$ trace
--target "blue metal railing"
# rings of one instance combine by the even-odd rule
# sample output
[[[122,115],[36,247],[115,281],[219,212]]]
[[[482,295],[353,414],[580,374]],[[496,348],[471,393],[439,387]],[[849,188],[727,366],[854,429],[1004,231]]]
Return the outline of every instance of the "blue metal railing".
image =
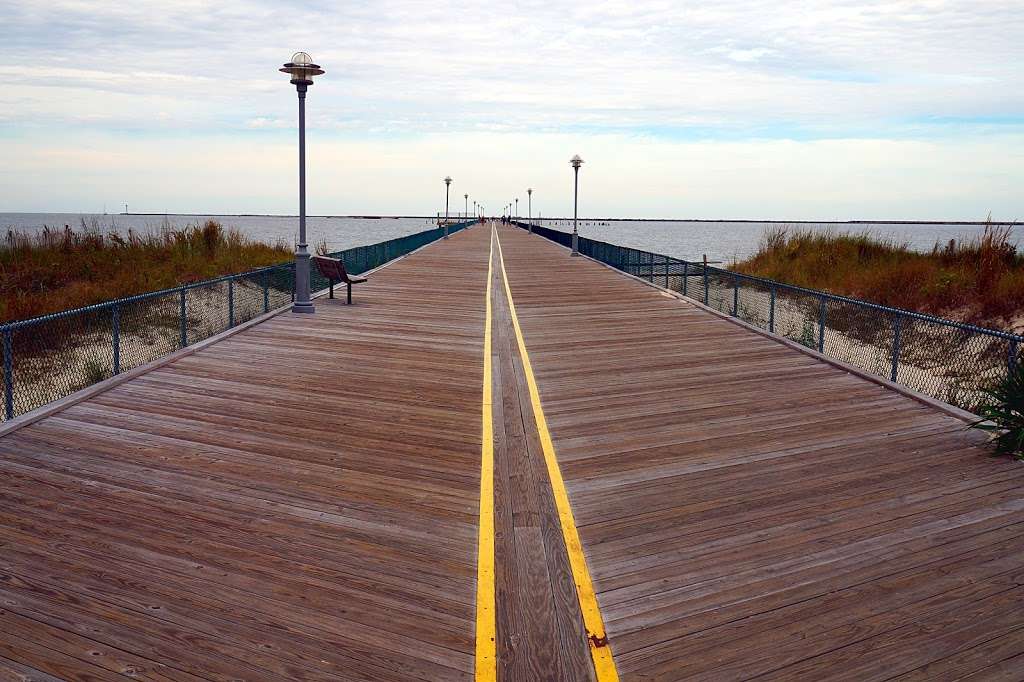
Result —
[[[673,291],[780,336],[787,337],[821,353],[964,409],[975,409],[984,392],[1006,376],[1019,361],[1024,347],[1024,336],[775,281],[668,256],[580,237],[579,252],[589,257]],[[531,231],[566,247],[571,247],[571,234],[534,224]],[[521,227],[529,229],[527,223],[517,223]]]
[[[96,382],[134,368],[233,327],[290,302],[294,297],[294,261],[166,289],[140,294],[47,315],[0,325],[0,349],[2,353],[2,409],[4,421],[66,396]],[[432,229],[370,245],[356,247],[329,254],[344,261],[347,270],[353,274],[365,272],[441,238],[441,228]],[[326,288],[329,282],[314,269],[310,278],[314,292]],[[476,221],[448,225],[449,235],[463,229]]]

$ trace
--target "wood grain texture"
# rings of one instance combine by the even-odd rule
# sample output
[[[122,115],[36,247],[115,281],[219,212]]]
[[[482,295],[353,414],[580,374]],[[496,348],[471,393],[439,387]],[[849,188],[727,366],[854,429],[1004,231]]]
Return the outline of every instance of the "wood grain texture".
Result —
[[[499,510],[496,514],[497,558],[504,569],[499,573],[497,588],[502,597],[497,630],[502,641],[499,679],[514,682],[532,682],[538,680],[592,681],[593,669],[578,601],[545,464],[499,266],[493,274],[492,288],[495,304],[494,329],[494,380],[496,439],[495,455]]]
[[[1024,467],[991,458],[959,420],[669,297],[519,229],[504,228],[499,232],[513,295],[617,663],[623,679],[886,679],[900,674],[919,679],[952,679],[984,672],[1017,680],[1024,637],[1019,611],[1024,552]]]
[[[0,680],[464,680],[472,677],[481,453],[482,354],[490,229],[473,227],[374,274],[351,306],[320,300],[314,316],[279,315],[0,437]],[[990,458],[960,420],[707,313],[517,229],[500,227],[505,264],[539,391],[622,679],[1024,679],[1024,466]],[[495,579],[499,680],[590,680],[593,670],[503,288],[495,271],[493,337]]]
[[[314,316],[283,314],[42,419],[0,439],[0,674],[37,679],[233,679],[454,680],[472,677],[484,304],[489,233],[482,228],[464,231],[374,274],[352,305],[320,299]]]

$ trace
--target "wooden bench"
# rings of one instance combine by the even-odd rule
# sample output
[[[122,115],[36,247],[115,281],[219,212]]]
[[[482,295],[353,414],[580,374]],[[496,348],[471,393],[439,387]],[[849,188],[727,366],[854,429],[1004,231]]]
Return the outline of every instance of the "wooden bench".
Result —
[[[347,304],[352,304],[352,285],[365,282],[368,280],[362,277],[349,277],[342,260],[319,255],[312,258],[316,265],[321,275],[329,280],[330,284],[330,298],[334,299],[334,286],[336,282],[341,282],[347,284]]]

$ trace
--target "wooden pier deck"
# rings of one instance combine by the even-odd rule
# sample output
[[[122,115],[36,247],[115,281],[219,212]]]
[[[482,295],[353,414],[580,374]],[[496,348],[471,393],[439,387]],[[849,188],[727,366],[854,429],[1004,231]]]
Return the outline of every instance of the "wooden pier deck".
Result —
[[[0,437],[0,680],[233,679],[416,680],[936,679],[1024,679],[1024,466],[990,458],[961,420],[753,332],[515,228],[477,226],[384,267],[356,292],[356,306],[320,299],[314,317],[284,313]]]

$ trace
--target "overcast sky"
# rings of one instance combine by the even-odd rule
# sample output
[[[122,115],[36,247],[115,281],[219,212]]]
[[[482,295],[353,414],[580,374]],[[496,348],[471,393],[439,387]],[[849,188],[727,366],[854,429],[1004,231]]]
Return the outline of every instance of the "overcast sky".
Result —
[[[307,50],[326,70],[308,93],[309,211],[314,214],[427,213],[443,208],[443,176],[453,176],[452,194],[477,199],[493,213],[518,195],[525,214],[526,186],[535,187],[534,210],[545,215],[572,213],[571,155],[581,154],[580,209],[587,216],[816,219],[984,219],[1024,220],[1024,0],[889,0],[878,2],[743,0],[500,3],[356,2],[152,1],[0,0],[0,159],[0,211],[89,211],[130,209],[138,212],[294,213],[296,209],[295,88],[276,70],[297,49]]]

